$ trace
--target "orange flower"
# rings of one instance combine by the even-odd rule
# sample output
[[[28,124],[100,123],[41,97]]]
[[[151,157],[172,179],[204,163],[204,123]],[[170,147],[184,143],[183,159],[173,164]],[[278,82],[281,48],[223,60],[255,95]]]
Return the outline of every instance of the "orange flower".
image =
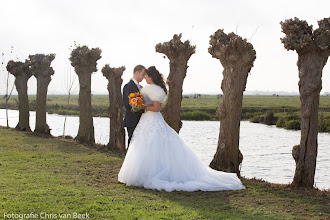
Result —
[[[135,92],[137,93],[133,93],[129,94],[129,104],[132,108],[131,109],[132,112],[137,112],[144,109],[145,105],[145,101],[143,95],[139,92]]]

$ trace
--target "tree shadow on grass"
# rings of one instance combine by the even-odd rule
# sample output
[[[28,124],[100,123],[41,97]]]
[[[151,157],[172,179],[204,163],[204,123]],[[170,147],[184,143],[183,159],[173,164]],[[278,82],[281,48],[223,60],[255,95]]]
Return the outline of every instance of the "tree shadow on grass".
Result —
[[[245,200],[245,194],[244,190],[234,191],[221,191],[205,192],[201,191],[191,192],[185,192],[179,191],[169,192],[150,190],[134,187],[134,189],[150,195],[150,201],[156,197],[157,197],[164,201],[164,202],[168,200],[177,204],[182,208],[182,212],[190,212],[195,213],[197,219],[203,219],[269,219],[273,219],[267,214],[265,214],[261,211],[254,209],[249,205],[244,207],[240,207],[240,202]]]
[[[121,158],[123,158],[125,154],[118,150],[119,151],[110,151],[106,145],[99,144],[89,145],[82,143],[77,142],[74,138],[70,137],[64,137],[60,136],[56,137],[56,136],[40,134],[31,132],[24,132],[26,136],[31,137],[31,139],[27,139],[26,142],[27,143],[35,146],[39,144],[43,144],[48,143],[46,144],[51,145],[47,148],[53,148],[54,150],[58,150],[64,153],[85,153],[90,154],[97,153],[97,152],[109,154],[109,155]],[[58,142],[59,142],[63,143],[59,145]]]
[[[329,207],[330,203],[330,191],[328,190],[309,189],[303,188],[293,188],[291,185],[270,183],[266,181],[255,179],[249,179],[248,183],[255,188],[254,189],[255,193],[263,194],[265,198],[272,199],[276,201],[285,202],[285,204],[287,211],[294,211],[303,213],[304,212],[309,213],[313,212],[317,215],[323,216],[329,216],[326,218],[330,218],[330,211]]]
[[[147,190],[142,188],[134,187],[134,190],[140,191],[149,195],[151,200],[157,197],[164,201],[168,200],[176,203],[188,212],[195,212],[201,218],[212,219],[223,218],[265,219],[285,219],[289,218],[298,219],[328,219],[330,215],[330,210],[328,209],[330,202],[330,194],[328,191],[308,190],[306,194],[306,190],[292,189],[286,185],[277,184],[273,184],[257,180],[243,179],[243,183],[246,187],[246,190],[232,191],[227,191],[205,192],[200,191],[194,192],[169,192],[151,190]]]

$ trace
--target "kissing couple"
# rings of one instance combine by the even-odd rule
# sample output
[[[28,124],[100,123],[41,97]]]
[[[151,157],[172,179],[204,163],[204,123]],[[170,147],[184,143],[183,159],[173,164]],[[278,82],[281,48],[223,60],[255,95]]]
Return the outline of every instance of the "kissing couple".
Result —
[[[124,183],[128,186],[136,186],[143,187],[147,189],[164,190],[168,192],[175,191],[206,191],[239,190],[245,188],[235,173],[230,173],[214,170],[204,164],[184,142],[179,136],[165,121],[160,112],[161,104],[166,100],[167,94],[167,89],[162,75],[153,65],[147,69],[141,65],[137,65],[133,71],[133,78],[123,87],[123,102],[126,109],[124,123],[128,133],[128,146],[126,155],[118,176],[118,181]],[[143,95],[145,102],[144,110],[136,112],[132,112],[129,102],[129,94],[139,92]],[[139,83],[143,81],[144,78],[148,85],[142,88]]]

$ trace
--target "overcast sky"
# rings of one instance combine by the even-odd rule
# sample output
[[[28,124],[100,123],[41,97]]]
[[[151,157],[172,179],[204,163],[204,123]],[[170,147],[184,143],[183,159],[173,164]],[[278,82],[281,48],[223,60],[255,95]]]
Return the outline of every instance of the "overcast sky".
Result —
[[[247,91],[277,91],[298,92],[298,81],[297,54],[293,51],[286,51],[280,41],[283,36],[279,22],[294,17],[305,20],[316,29],[317,21],[330,16],[330,0],[305,1],[299,0],[256,1],[186,0],[141,0],[95,0],[91,1],[75,0],[20,0],[0,0],[0,19],[1,23],[0,44],[1,59],[4,63],[1,68],[0,85],[0,94],[4,94],[5,90],[4,76],[5,66],[10,59],[24,61],[30,54],[45,53],[55,53],[56,57],[52,64],[55,71],[49,86],[49,94],[66,92],[64,84],[66,75],[69,71],[70,64],[68,59],[70,55],[70,47],[75,43],[91,47],[99,47],[102,51],[101,58],[98,62],[98,71],[92,75],[92,90],[94,94],[107,93],[107,81],[100,71],[106,63],[113,67],[126,66],[126,70],[123,75],[123,85],[132,77],[132,71],[135,65],[140,64],[147,66],[155,65],[166,78],[169,73],[169,60],[162,54],[155,52],[155,44],[171,40],[174,34],[182,33],[182,40],[190,40],[192,44],[196,46],[196,53],[192,55],[188,63],[189,66],[183,87],[183,93],[221,93],[222,67],[220,61],[214,58],[208,53],[209,41],[209,36],[219,29],[224,29],[225,33],[234,32],[250,41],[256,50],[257,57],[247,81]],[[321,93],[330,92],[330,67],[329,62],[323,70],[323,88]],[[36,94],[36,79],[31,77],[28,84],[30,94]],[[11,84],[15,80],[11,77]]]

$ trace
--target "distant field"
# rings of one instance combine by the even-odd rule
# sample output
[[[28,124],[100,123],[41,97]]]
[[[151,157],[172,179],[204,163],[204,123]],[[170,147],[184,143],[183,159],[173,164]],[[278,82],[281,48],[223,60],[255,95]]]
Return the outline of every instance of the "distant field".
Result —
[[[267,109],[278,108],[287,108],[300,109],[300,100],[299,96],[259,96],[244,96],[243,101],[243,108]],[[186,110],[205,109],[216,109],[222,101],[222,98],[218,99],[216,95],[203,95],[199,98],[182,98],[182,109]],[[48,95],[47,106],[66,106],[67,102],[67,97],[64,95]],[[109,97],[106,95],[93,95],[92,101],[92,105],[96,107],[102,107],[106,108],[109,107]],[[320,108],[330,110],[330,96],[320,96]],[[71,97],[70,102],[70,106],[78,106],[78,96],[76,95]],[[17,106],[17,96],[12,96],[9,101],[11,107]],[[36,96],[32,94],[29,98],[32,104],[35,102]],[[5,101],[1,98],[0,103],[1,108],[3,108]]]
[[[300,100],[299,96],[244,96],[243,101],[243,109],[247,109],[264,111],[268,109],[291,109],[297,112],[300,108]],[[191,111],[198,110],[215,111],[219,105],[222,101],[222,98],[218,99],[216,95],[203,95],[199,98],[183,98],[182,103],[182,111]],[[48,109],[67,108],[67,97],[64,95],[49,95],[47,102]],[[93,95],[92,100],[92,104],[93,108],[101,110],[106,111],[109,106],[109,99],[107,95]],[[330,111],[330,96],[320,96],[320,109],[323,111]],[[78,103],[78,96],[76,95],[71,97],[69,109],[74,110],[79,110]],[[9,101],[9,106],[13,109],[17,109],[17,104],[18,96],[12,96]],[[36,97],[35,95],[29,96],[29,98],[31,105],[31,109],[33,109],[35,104]],[[0,107],[4,109],[5,103],[4,99],[0,99]]]
[[[279,108],[288,108],[299,109],[301,104],[299,96],[256,96],[258,95],[253,96],[243,96],[243,108],[267,109]],[[195,108],[203,108],[208,109],[213,108],[217,108],[220,102],[222,102],[222,98],[218,99],[216,95],[205,95],[207,96],[202,95],[202,97],[194,99],[195,98],[184,98],[182,101],[182,108],[192,109]],[[320,96],[320,108],[330,109],[330,96]]]

